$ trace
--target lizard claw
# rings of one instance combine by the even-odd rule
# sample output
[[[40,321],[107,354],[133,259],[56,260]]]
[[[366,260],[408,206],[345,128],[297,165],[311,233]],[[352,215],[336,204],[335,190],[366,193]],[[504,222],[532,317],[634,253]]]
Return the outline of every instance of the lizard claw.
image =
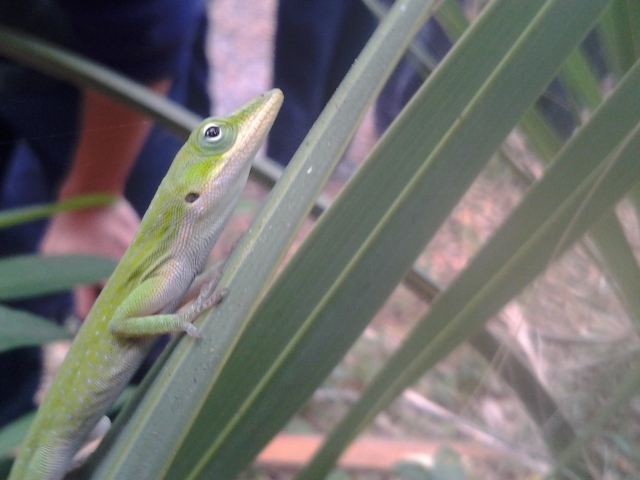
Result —
[[[209,297],[217,285],[220,276],[222,272],[220,272],[220,275],[210,281],[205,283],[202,287],[198,296],[196,302],[201,301]]]
[[[224,288],[214,294],[214,292],[217,282],[212,281],[204,285],[201,290],[200,293],[194,303],[194,309],[198,316],[203,311],[220,303],[224,297],[228,294],[229,290]]]
[[[191,323],[186,323],[183,329],[184,330],[186,334],[195,339],[200,339],[201,337],[200,333],[197,327],[196,327]]]
[[[217,284],[217,280],[209,282],[203,286],[198,296],[191,306],[187,315],[186,314],[187,321],[184,326],[183,329],[188,335],[194,338],[201,338],[199,330],[191,322],[197,318],[203,311],[214,306],[218,305],[229,292],[228,288],[224,288],[219,291],[214,293],[215,288]]]

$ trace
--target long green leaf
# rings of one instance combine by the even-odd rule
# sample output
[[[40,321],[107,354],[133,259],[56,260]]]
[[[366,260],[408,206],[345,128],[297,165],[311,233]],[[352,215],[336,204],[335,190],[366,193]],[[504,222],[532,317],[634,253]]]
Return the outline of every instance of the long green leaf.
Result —
[[[23,416],[2,428],[0,431],[0,458],[9,455],[15,448],[19,446],[25,437],[33,419],[35,417],[35,413],[30,413]]]
[[[177,455],[175,444],[186,434],[185,429],[199,427],[202,421],[198,416],[203,396],[210,391],[218,375],[219,368],[228,360],[225,352],[237,342],[238,335],[246,326],[245,318],[255,310],[256,301],[263,293],[268,281],[295,232],[311,208],[313,201],[342,155],[372,100],[380,90],[413,34],[429,13],[430,0],[409,0],[396,8],[396,23],[383,22],[359,57],[272,192],[270,200],[253,223],[228,264],[221,285],[229,287],[230,293],[201,326],[203,340],[181,342],[173,349],[170,361],[163,365],[162,376],[153,381],[160,368],[155,369],[143,385],[150,386],[149,394],[143,399],[138,397],[120,416],[100,450],[109,454],[102,462],[99,452],[92,465],[88,465],[85,475],[95,478],[162,478],[163,471],[170,462],[180,463],[183,468],[192,469],[197,462],[185,461],[184,454]],[[190,457],[203,449],[211,436],[197,438],[187,451]],[[151,463],[146,451],[153,450],[166,464]],[[165,392],[182,392],[179,397]],[[169,478],[186,478],[180,474]],[[239,457],[238,462],[247,462]]]
[[[86,255],[65,255],[53,256],[31,255],[22,255],[20,256],[8,257],[0,260],[0,301],[17,300],[42,295],[67,291],[77,285],[95,283],[108,277],[117,265],[117,261],[109,258]]]
[[[544,439],[554,451],[559,451],[559,446],[569,443],[574,437],[573,428],[558,410],[557,406],[543,385],[539,383],[531,370],[515,355],[510,352],[510,346],[505,344],[498,345],[498,340],[487,328],[469,339],[469,343],[491,363],[491,359],[497,355],[502,355],[499,373],[518,395],[524,406],[540,428]],[[547,163],[557,154],[563,144],[537,105],[529,109],[518,122],[518,127],[525,135],[531,148]],[[602,100],[597,82],[588,67],[585,58],[575,49],[562,66],[560,74],[565,82],[579,98],[585,98],[590,108],[595,109]],[[434,16],[448,33],[450,38],[457,40],[468,27],[464,14],[456,1],[446,1]],[[405,282],[422,298],[430,303],[435,295],[433,285],[413,268],[405,278]],[[628,244],[616,246],[625,248],[624,255],[631,251]],[[520,175],[521,180],[530,183],[531,179],[524,175]],[[625,264],[626,269],[631,271],[633,264]],[[634,286],[630,284],[629,291]],[[415,57],[420,60],[421,55]]]
[[[45,218],[66,211],[104,206],[111,204],[115,199],[114,195],[104,194],[91,194],[72,198],[65,201],[42,205],[19,208],[0,212],[0,229],[7,228],[15,225]]]
[[[499,341],[487,328],[469,339],[469,343],[483,355],[491,365],[491,359],[498,355],[502,356],[498,373],[514,390],[532,418],[540,428],[545,441],[554,452],[574,439],[573,428],[558,410],[557,406],[543,385],[538,382],[534,374],[511,350],[508,344],[499,344]],[[537,105],[529,109],[518,123],[519,130],[524,133],[530,146],[547,164],[557,153],[563,145],[553,128],[541,113]],[[597,82],[588,67],[585,58],[575,49],[562,66],[560,73],[564,81],[578,97],[585,98],[590,108],[595,109],[602,100]],[[437,12],[435,17],[448,33],[449,38],[457,40],[469,26],[460,7],[455,1],[446,1]],[[421,297],[430,303],[435,295],[433,286],[429,280],[421,276],[413,267],[404,281]],[[530,183],[531,179],[523,174],[520,180]],[[631,251],[628,244],[625,244],[625,254]],[[633,264],[626,264],[627,271],[631,269]],[[422,55],[417,55],[416,59],[421,59]],[[630,284],[629,291],[634,286]],[[422,50],[417,47],[413,50]]]
[[[590,110],[594,110],[600,104],[602,99],[600,87],[593,73],[589,67],[586,59],[580,49],[575,49],[567,59],[559,73],[564,85],[581,99],[584,105]]]
[[[577,15],[563,2],[547,9],[538,29],[529,26],[544,2],[495,2],[461,40],[390,129],[374,153],[316,227],[268,293],[229,360],[204,408],[209,414],[189,434],[195,439],[219,430],[220,434],[207,453],[211,463],[196,466],[190,476],[181,475],[200,454],[192,449],[179,451],[182,464],[166,476],[174,478],[230,478],[285,423],[337,362],[405,272],[425,242],[436,230],[527,106],[537,98],[563,60],[591,26],[604,3],[592,4]],[[563,19],[562,34],[557,28],[558,17]],[[526,35],[512,47],[523,31]],[[546,39],[541,51],[540,38]]]
[[[552,255],[561,252],[586,231],[587,227],[601,215],[611,209],[638,178],[640,171],[631,144],[605,178],[600,176],[607,164],[606,159],[635,127],[640,120],[640,98],[636,93],[640,87],[640,65],[636,64],[609,99],[596,112],[593,117],[561,152],[554,164],[467,268],[435,302],[427,315],[421,319],[402,346],[371,383],[360,399],[329,437],[301,478],[319,478],[326,473],[343,449],[366,424],[397,395],[478,328],[545,268]],[[569,224],[571,228],[570,234],[564,233]],[[589,195],[588,206],[582,204]],[[597,182],[598,190],[591,191]],[[574,217],[581,210],[581,217]]]
[[[603,16],[600,28],[604,45],[608,51],[608,58],[612,60],[611,69],[621,77],[631,66],[640,55],[640,4],[634,1],[624,0],[613,0]]]
[[[619,298],[625,306],[630,319],[640,329],[640,290],[640,268],[631,248],[625,236],[620,223],[614,212],[610,212],[602,217],[589,231],[589,238],[596,247],[607,272],[612,276]]]
[[[72,336],[68,331],[52,322],[30,313],[0,305],[0,352],[9,350],[20,347],[39,345],[53,341],[70,339]]]
[[[585,246],[599,257],[608,274],[612,279],[630,318],[637,324],[640,318],[640,302],[637,294],[640,290],[640,267],[635,259],[631,246],[624,235],[622,226],[614,212],[606,213],[590,230],[588,237],[591,242]],[[585,58],[578,49],[570,55],[561,70],[560,75],[565,85],[580,98],[588,109],[595,110],[602,101],[602,95],[594,74],[590,71]],[[635,23],[635,29],[631,27],[633,12],[640,13],[640,7],[614,0],[603,16],[604,21],[615,22],[607,26],[613,28],[623,36],[617,40],[632,50],[625,55],[633,53],[633,32],[640,36],[640,24]],[[524,132],[528,134],[530,139],[550,138],[544,133],[543,128],[532,130],[523,127]],[[624,71],[629,69],[636,57],[632,55],[625,63]],[[547,163],[554,155],[543,154],[541,159]],[[544,142],[537,142],[548,147],[554,147],[554,143]]]

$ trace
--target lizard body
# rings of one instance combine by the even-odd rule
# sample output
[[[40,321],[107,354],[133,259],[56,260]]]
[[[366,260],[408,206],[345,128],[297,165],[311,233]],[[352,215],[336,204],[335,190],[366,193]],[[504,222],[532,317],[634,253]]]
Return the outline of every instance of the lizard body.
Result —
[[[59,480],[65,475],[74,455],[127,384],[143,360],[157,335],[170,332],[185,331],[193,337],[199,336],[197,328],[190,323],[203,311],[221,300],[220,294],[213,294],[217,278],[208,279],[199,293],[187,290],[201,288],[204,275],[196,277],[233,211],[246,183],[252,160],[272,125],[282,102],[282,92],[274,89],[249,103],[227,118],[207,118],[192,134],[178,153],[155,195],[132,242],[86,318],[39,410],[12,469],[10,480]],[[186,294],[194,296],[198,297],[186,310],[175,313]]]

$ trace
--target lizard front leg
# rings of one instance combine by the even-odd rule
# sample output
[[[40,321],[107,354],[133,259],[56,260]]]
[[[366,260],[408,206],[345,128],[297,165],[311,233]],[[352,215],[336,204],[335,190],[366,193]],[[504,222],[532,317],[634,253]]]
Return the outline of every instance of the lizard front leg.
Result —
[[[185,310],[177,313],[158,313],[170,302],[161,300],[162,295],[157,293],[162,280],[156,279],[151,279],[144,282],[129,295],[116,311],[109,324],[109,331],[116,336],[127,337],[142,337],[182,331],[195,338],[199,338],[199,331],[191,322],[197,318],[203,311],[219,303],[227,292],[226,288],[218,292],[214,292],[221,274],[216,274],[200,288],[198,296]],[[147,302],[147,307],[143,310],[135,307],[146,304],[143,300]],[[156,301],[149,302],[149,297],[155,297]]]

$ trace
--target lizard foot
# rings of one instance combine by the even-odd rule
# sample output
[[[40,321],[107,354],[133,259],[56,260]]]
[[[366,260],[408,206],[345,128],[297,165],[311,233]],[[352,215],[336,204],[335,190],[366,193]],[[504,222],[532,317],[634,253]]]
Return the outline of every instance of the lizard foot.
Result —
[[[184,326],[183,329],[188,335],[194,338],[200,338],[200,331],[191,323],[205,310],[219,304],[228,293],[228,289],[224,288],[219,291],[214,293],[215,288],[217,285],[217,279],[216,279],[205,284],[202,288],[198,296],[190,307],[186,315],[187,321]]]

